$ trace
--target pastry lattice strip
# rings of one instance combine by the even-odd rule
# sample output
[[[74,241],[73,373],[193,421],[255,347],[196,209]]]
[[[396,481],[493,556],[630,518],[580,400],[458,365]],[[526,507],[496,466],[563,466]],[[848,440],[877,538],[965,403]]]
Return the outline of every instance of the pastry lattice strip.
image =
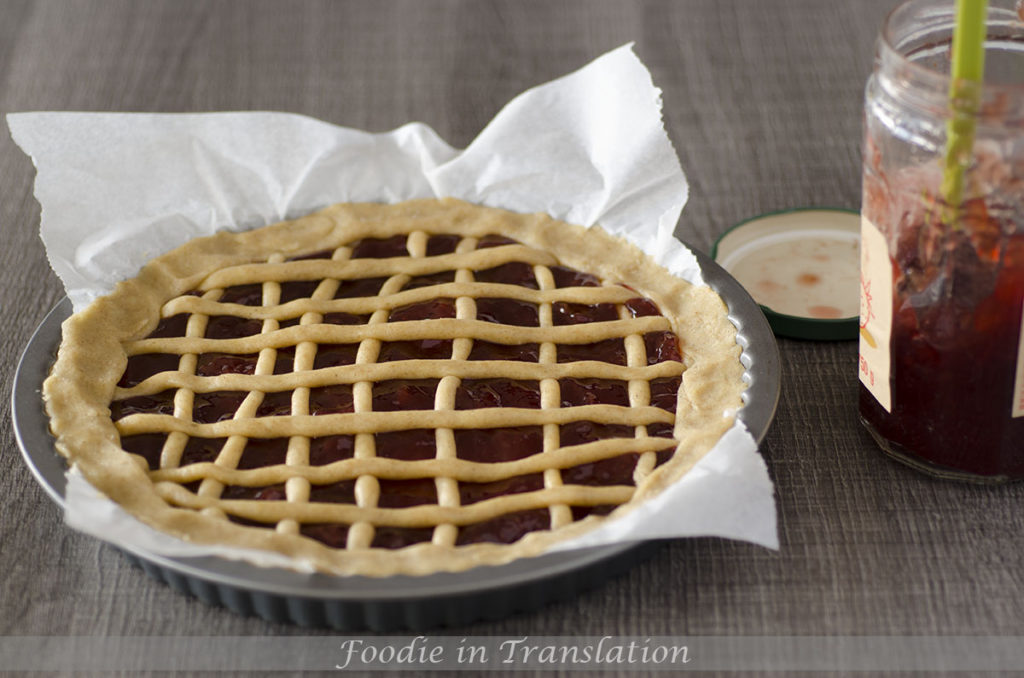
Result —
[[[195,437],[223,437],[234,435],[263,438],[302,435],[313,437],[325,436],[334,433],[354,435],[438,427],[457,429],[512,427],[552,424],[564,424],[582,420],[632,426],[657,423],[674,424],[674,416],[665,410],[652,406],[635,408],[602,404],[559,409],[495,408],[468,410],[411,410],[396,412],[373,412],[314,415],[272,416],[234,419],[209,423],[186,422],[169,415],[153,414],[133,414],[120,419],[116,425],[122,435],[179,431]]]
[[[457,320],[475,319],[477,314],[475,299],[468,292],[474,288],[472,271],[464,267],[455,271],[455,283],[448,289],[460,294],[453,295]],[[438,506],[443,509],[453,508],[461,506],[458,478],[453,474],[443,473],[435,461],[435,483]],[[457,387],[461,384],[461,377],[448,372],[439,380],[435,397],[435,411],[454,411]],[[435,459],[443,463],[458,461],[454,429],[438,426],[435,430]],[[432,542],[440,546],[453,546],[458,538],[458,526],[450,521],[441,521],[433,529]],[[470,354],[473,341],[467,337],[453,338],[450,362],[464,363]],[[462,238],[456,247],[455,254],[461,255],[466,252],[475,250],[477,240],[473,238]],[[432,290],[436,297],[444,293]],[[410,247],[410,254],[419,254]]]
[[[604,460],[630,452],[651,452],[664,449],[667,439],[649,438],[642,439],[610,438],[544,451],[518,460],[505,462],[480,462],[454,458],[420,460],[368,459],[346,459],[319,466],[293,466],[279,464],[250,469],[229,468],[207,462],[190,464],[182,467],[160,469],[150,472],[150,477],[156,482],[167,481],[186,484],[209,477],[231,485],[265,486],[282,483],[292,477],[304,477],[317,486],[353,479],[364,474],[371,474],[381,479],[415,479],[434,475],[462,482],[490,482],[507,479],[516,475],[541,472],[549,468],[566,468],[578,464]]]
[[[596,378],[619,381],[649,381],[653,379],[680,376],[685,369],[681,363],[669,361],[643,366],[623,366],[597,361],[581,361],[543,365],[536,363],[503,360],[473,361],[407,360],[373,364],[351,365],[272,375],[224,374],[212,377],[196,376],[186,372],[161,372],[130,388],[118,388],[115,392],[115,399],[151,394],[172,388],[186,388],[199,393],[219,391],[245,390],[253,388],[267,392],[273,392],[335,384],[349,384],[361,381],[377,382],[398,379],[439,379],[445,376],[454,376],[463,379],[498,378],[536,380],[544,378]]]
[[[125,345],[128,356],[145,353],[164,352],[169,349],[184,353],[198,353],[217,352],[242,354],[257,352],[262,349],[293,346],[302,341],[312,341],[324,344],[355,343],[368,339],[409,340],[470,338],[497,343],[517,344],[521,343],[586,344],[608,339],[621,338],[637,332],[669,331],[670,325],[663,316],[649,316],[639,318],[550,327],[524,327],[501,325],[485,321],[448,318],[430,320],[428,325],[415,321],[387,323],[389,329],[372,324],[359,326],[347,325],[312,325],[304,333],[293,327],[266,333],[231,339],[220,339],[185,337],[172,341],[168,338],[142,339]]]
[[[501,297],[517,301],[540,303],[560,301],[580,304],[621,303],[636,297],[636,293],[623,286],[575,287],[536,290],[522,286],[499,283],[468,281],[456,281],[425,287],[420,287],[374,297],[359,297],[335,299],[328,298],[312,298],[296,299],[283,304],[264,306],[255,306],[219,301],[206,295],[200,296],[188,295],[174,298],[165,304],[162,310],[164,317],[182,313],[196,313],[210,315],[232,315],[243,318],[258,319],[274,318],[280,320],[295,317],[301,313],[314,312],[321,313],[344,312],[358,314],[370,313],[380,308],[391,309],[405,305],[427,301],[440,297]]]

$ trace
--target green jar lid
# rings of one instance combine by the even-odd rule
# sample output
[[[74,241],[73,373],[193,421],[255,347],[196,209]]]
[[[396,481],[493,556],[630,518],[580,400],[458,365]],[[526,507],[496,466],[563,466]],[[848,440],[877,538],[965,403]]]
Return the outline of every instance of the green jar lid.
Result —
[[[799,208],[757,216],[739,223],[723,234],[715,243],[711,253],[712,258],[738,281],[762,308],[775,335],[785,337],[819,340],[852,340],[858,337],[860,216],[856,211],[831,208]]]

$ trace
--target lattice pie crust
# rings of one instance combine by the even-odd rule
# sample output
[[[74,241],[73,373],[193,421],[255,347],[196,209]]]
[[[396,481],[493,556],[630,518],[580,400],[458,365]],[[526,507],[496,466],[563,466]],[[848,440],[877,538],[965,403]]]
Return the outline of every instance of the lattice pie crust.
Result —
[[[458,570],[532,555],[630,510],[683,475],[730,427],[744,387],[735,330],[715,292],[674,278],[635,247],[600,230],[449,200],[418,200],[395,205],[345,204],[264,228],[197,239],[157,259],[65,323],[63,344],[43,391],[57,447],[101,491],[147,524],[188,541],[270,550],[306,561],[322,572],[379,576]]]

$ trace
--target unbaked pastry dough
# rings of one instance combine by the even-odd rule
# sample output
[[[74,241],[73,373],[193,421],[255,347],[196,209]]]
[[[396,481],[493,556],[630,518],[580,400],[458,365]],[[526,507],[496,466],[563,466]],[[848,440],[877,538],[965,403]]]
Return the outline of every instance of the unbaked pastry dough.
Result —
[[[744,387],[735,330],[718,295],[670,275],[633,245],[593,228],[446,199],[390,204],[340,204],[300,219],[250,231],[199,238],[150,262],[140,273],[65,322],[59,356],[43,391],[57,448],[93,485],[140,520],[171,535],[193,542],[271,550],[331,573],[380,576],[451,571],[532,555],[628,511],[682,476],[730,427]]]

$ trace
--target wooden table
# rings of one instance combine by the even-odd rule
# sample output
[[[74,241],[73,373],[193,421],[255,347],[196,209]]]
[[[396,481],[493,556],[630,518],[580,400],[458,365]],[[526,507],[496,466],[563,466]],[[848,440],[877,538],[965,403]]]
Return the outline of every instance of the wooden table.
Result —
[[[145,2],[5,0],[0,6],[0,112],[55,110],[133,111],[288,110],[357,128],[381,132],[415,119],[429,124],[454,146],[465,146],[509,98],[571,70],[630,40],[664,93],[665,122],[692,188],[677,234],[705,251],[732,224],[756,214],[799,206],[859,207],[861,102],[876,33],[891,0],[796,0],[774,3],[737,0],[617,1],[455,1],[347,2],[154,0]],[[653,557],[587,595],[534,612],[444,632],[466,635],[718,635],[1016,635],[1024,629],[1024,486],[978,487],[931,480],[883,458],[857,420],[856,343],[779,340],[784,370],[781,401],[773,427],[760,448],[777,488],[780,551],[707,537],[666,543]],[[0,415],[0,635],[275,635],[316,633],[207,606],[155,582],[109,547],[72,531],[21,461],[6,406]],[[37,236],[40,212],[32,193],[33,167],[6,134],[0,134],[0,299],[7,325],[0,336],[0,382],[6,404],[19,354],[36,325],[63,294]]]

